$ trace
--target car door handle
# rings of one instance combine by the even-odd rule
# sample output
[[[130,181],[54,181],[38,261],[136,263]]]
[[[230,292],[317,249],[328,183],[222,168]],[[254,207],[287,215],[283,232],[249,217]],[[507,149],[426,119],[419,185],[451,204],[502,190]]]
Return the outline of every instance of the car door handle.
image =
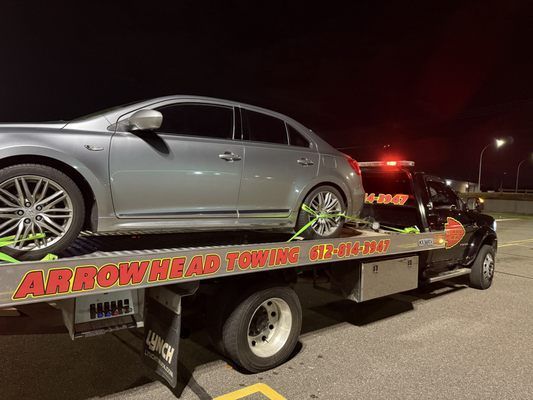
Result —
[[[298,163],[303,166],[309,166],[314,165],[314,162],[311,160],[307,158],[301,158],[297,160],[297,164]]]
[[[235,154],[229,151],[227,151],[222,154],[219,154],[219,158],[229,162],[238,161],[242,159],[241,156]]]

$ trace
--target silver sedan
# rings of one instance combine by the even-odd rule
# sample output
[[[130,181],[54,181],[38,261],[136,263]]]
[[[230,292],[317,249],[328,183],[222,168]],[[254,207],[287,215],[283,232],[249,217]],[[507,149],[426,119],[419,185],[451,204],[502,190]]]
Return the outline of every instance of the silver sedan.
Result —
[[[333,148],[311,131],[293,119],[275,112],[253,106],[225,100],[191,96],[171,96],[112,108],[68,122],[0,125],[0,237],[11,236],[18,242],[3,250],[21,259],[32,259],[67,248],[83,229],[95,232],[160,231],[261,229],[298,230],[314,218],[313,214],[321,215],[302,235],[307,238],[333,237],[339,234],[346,215],[358,215],[362,205],[364,194],[357,162]],[[310,207],[312,213],[301,210],[304,203]]]

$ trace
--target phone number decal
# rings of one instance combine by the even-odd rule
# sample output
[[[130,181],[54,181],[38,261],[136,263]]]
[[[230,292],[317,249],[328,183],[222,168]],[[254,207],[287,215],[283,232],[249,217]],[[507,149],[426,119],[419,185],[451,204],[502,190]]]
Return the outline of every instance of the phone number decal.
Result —
[[[375,193],[365,193],[365,203],[370,204],[376,203],[377,204],[381,204],[388,205],[388,204],[404,206],[409,199],[409,195],[405,194],[386,194],[380,193],[376,195]]]
[[[367,256],[365,255],[382,254],[387,252],[390,246],[390,239],[383,239],[378,241],[374,240],[349,242],[341,243],[335,247],[331,244],[314,245],[309,251],[309,259],[312,261],[326,260],[347,258],[360,255]]]

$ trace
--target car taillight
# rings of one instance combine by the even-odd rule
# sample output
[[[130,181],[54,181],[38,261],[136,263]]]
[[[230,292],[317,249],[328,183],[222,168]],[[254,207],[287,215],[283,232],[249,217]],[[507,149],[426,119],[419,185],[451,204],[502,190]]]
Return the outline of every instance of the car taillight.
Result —
[[[359,165],[357,161],[351,157],[347,155],[345,155],[346,158],[352,169],[355,171],[357,175],[361,176],[361,170]]]

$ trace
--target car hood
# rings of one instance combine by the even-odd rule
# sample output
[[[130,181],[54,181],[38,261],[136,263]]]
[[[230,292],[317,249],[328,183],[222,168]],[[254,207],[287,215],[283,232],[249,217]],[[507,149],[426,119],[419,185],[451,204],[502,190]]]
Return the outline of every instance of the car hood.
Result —
[[[12,130],[13,129],[61,129],[67,125],[68,121],[56,121],[52,122],[32,123],[0,123],[0,130],[8,129]]]

